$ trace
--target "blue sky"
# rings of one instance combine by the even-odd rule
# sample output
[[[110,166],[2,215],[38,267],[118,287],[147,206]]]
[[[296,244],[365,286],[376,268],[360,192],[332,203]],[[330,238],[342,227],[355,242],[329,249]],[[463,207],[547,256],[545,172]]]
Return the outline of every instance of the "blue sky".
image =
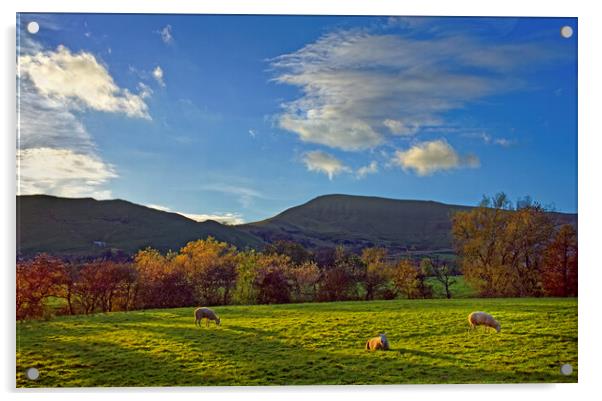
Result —
[[[22,14],[18,18],[19,147],[17,155],[20,194],[44,193],[72,197],[119,198],[185,214],[198,220],[211,218],[230,223],[263,219],[322,194],[336,193],[430,200],[459,204],[477,204],[482,195],[505,191],[512,200],[527,195],[560,211],[577,212],[577,20],[568,18],[480,18],[154,15]],[[39,22],[40,30],[33,35],[25,29],[30,21]],[[560,28],[567,25],[573,28],[572,38],[561,37]]]

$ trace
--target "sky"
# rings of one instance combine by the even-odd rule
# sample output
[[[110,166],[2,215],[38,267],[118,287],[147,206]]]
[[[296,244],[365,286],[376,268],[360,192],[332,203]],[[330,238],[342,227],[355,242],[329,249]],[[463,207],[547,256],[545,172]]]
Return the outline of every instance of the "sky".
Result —
[[[232,224],[261,220],[321,195],[334,193],[438,201],[453,204],[476,205],[483,196],[503,191],[514,201],[526,195],[561,212],[577,212],[577,20],[573,18],[490,18],[297,16],[144,15],[92,14],[17,14],[17,82],[18,88],[17,193],[125,200],[163,210],[177,212],[199,221],[210,219]],[[561,27],[572,27],[571,37],[561,36]],[[34,34],[28,30],[35,21],[39,29]]]

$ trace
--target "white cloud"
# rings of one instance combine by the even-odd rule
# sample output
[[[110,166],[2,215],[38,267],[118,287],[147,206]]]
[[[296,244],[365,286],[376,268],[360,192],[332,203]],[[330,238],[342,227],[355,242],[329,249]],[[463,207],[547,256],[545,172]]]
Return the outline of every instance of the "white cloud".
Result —
[[[244,220],[241,214],[237,213],[228,213],[230,212],[223,213],[203,214],[187,213],[183,212],[175,211],[168,207],[160,205],[152,204],[147,204],[146,207],[152,208],[163,211],[168,212],[176,213],[181,215],[192,220],[199,222],[210,220],[216,221],[222,224],[233,225],[244,224]]]
[[[472,155],[460,156],[445,140],[434,140],[436,141],[424,142],[415,145],[405,151],[396,151],[393,159],[393,163],[399,165],[405,170],[413,170],[420,176],[430,175],[438,171],[450,170],[465,167],[475,168],[480,166],[480,161],[476,156]]]
[[[55,51],[39,51],[34,53],[18,56],[18,70],[21,78],[26,78],[34,85],[36,90],[41,95],[65,103],[69,103],[69,108],[87,108],[100,111],[123,113],[131,117],[138,117],[150,119],[147,106],[142,97],[127,90],[117,86],[105,66],[98,62],[94,55],[87,52],[73,53],[64,46],[60,45]]]
[[[333,156],[327,153],[319,151],[312,151],[304,154],[303,161],[307,167],[308,171],[312,171],[326,174],[331,181],[335,175],[345,172],[351,172],[350,168],[346,166],[339,160]]]
[[[527,44],[500,45],[491,47],[464,36],[436,36],[426,39],[418,39],[406,36],[372,34],[357,30],[330,33],[292,53],[282,55],[272,60],[271,65],[276,71],[275,82],[298,87],[302,93],[301,98],[282,104],[283,110],[278,119],[279,127],[296,134],[303,141],[351,151],[373,148],[389,141],[391,136],[416,135],[426,126],[450,125],[442,118],[447,112],[464,107],[468,103],[493,94],[518,88],[523,84],[509,72],[521,63],[540,62],[545,58],[541,50]]]
[[[376,161],[372,161],[369,165],[358,168],[356,172],[356,177],[359,179],[365,178],[366,176],[370,174],[374,174],[378,172],[378,164]]]
[[[17,191],[18,195],[43,194],[48,194],[67,197],[84,197],[91,196],[98,199],[111,198],[111,192],[102,188],[110,179],[117,177],[114,167],[106,163],[99,158],[89,154],[77,153],[68,149],[55,149],[43,147],[39,148],[21,149],[17,150]]]
[[[157,81],[160,86],[165,87],[164,77],[164,73],[161,67],[159,66],[157,66],[152,72],[152,74],[153,78]]]
[[[79,197],[112,198],[111,192],[107,187],[111,179],[118,177],[115,167],[100,157],[95,143],[77,113],[83,110],[97,110],[105,112],[122,113],[131,117],[149,118],[144,100],[152,94],[152,90],[144,84],[139,84],[140,93],[135,95],[115,84],[106,67],[100,64],[92,54],[85,52],[74,54],[62,45],[55,51],[45,51],[38,42],[30,40],[27,46],[20,48],[21,53],[18,58],[17,181],[17,193],[22,195],[44,193],[58,196]]]
[[[172,29],[171,25],[167,25],[159,31],[162,40],[165,44],[169,44],[173,43],[174,40],[172,34]]]
[[[393,134],[398,135],[405,136],[409,136],[413,135],[417,133],[421,125],[414,123],[410,123],[398,120],[386,119],[383,123]]]

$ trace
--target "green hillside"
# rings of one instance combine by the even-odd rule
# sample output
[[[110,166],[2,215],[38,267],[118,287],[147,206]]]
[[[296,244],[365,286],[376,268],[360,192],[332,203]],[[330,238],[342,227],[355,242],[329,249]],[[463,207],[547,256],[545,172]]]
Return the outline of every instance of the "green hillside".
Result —
[[[314,199],[302,205],[287,210],[270,219],[241,226],[245,230],[260,237],[269,242],[280,239],[294,240],[310,248],[325,246],[343,245],[356,249],[377,245],[385,247],[392,253],[409,250],[426,251],[443,251],[452,249],[451,226],[451,218],[455,212],[469,210],[469,206],[450,205],[432,201],[398,200],[375,197],[340,195],[325,195]],[[576,215],[553,213],[560,221],[576,224]]]
[[[47,252],[60,255],[93,256],[113,248],[129,253],[148,246],[163,250],[176,250],[189,241],[213,236],[219,240],[229,242],[240,248],[250,247],[261,248],[264,243],[282,239],[293,240],[310,249],[342,245],[357,251],[365,247],[378,246],[386,247],[391,255],[408,251],[448,255],[453,253],[451,237],[451,218],[456,211],[471,210],[468,206],[449,205],[432,201],[398,200],[373,197],[342,195],[327,195],[316,198],[302,205],[291,208],[270,219],[238,226],[225,226],[213,221],[199,223],[177,214],[156,210],[121,200],[96,201],[90,198],[75,199],[38,195],[17,197],[17,246],[19,255],[28,255],[39,252]],[[559,222],[576,224],[578,215],[554,213]],[[94,245],[95,240],[100,246]]]
[[[578,373],[577,346],[577,300],[547,298],[491,299],[407,300],[214,307],[222,321],[222,326],[194,327],[193,308],[120,312],[87,316],[64,316],[48,321],[28,321],[17,323],[17,387],[275,385],[346,384],[490,383],[576,382]],[[475,309],[490,312],[501,322],[501,333],[482,327],[469,331],[466,316]],[[391,351],[368,352],[364,349],[366,340],[383,332],[388,335]],[[35,366],[41,374],[37,381],[26,380],[24,371]],[[562,364],[571,364],[574,370],[570,377],[560,374]]]
[[[149,246],[165,251],[170,249],[177,250],[189,241],[212,236],[219,240],[231,243],[241,247],[261,247],[261,241],[252,235],[230,226],[226,226],[213,221],[199,223],[175,213],[169,213],[138,205],[122,200],[107,200],[99,201],[89,198],[73,199],[39,195],[17,196],[17,255],[30,255],[39,252],[46,252],[63,256],[94,256],[114,248],[130,254],[141,248]]]

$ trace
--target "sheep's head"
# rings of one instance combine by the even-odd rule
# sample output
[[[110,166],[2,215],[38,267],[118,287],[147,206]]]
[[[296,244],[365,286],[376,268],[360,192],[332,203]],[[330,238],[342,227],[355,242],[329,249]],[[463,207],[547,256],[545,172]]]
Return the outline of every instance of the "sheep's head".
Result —
[[[496,322],[495,327],[496,331],[499,333],[501,330],[501,326],[499,322]]]
[[[216,323],[218,326],[221,325],[221,320],[218,316],[216,319]]]

